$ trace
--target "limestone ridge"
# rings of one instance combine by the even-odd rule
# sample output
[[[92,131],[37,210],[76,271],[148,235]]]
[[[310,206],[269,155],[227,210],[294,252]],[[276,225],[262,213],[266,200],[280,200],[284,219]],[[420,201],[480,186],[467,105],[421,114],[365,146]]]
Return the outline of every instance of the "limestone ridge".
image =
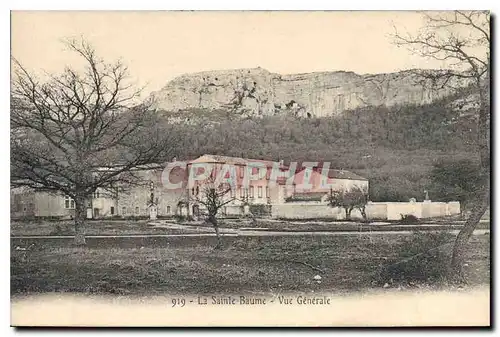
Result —
[[[161,90],[151,94],[156,109],[174,112],[189,109],[228,109],[236,113],[252,116],[273,115],[283,113],[291,113],[297,116],[320,117],[335,115],[343,111],[365,106],[420,104],[426,104],[450,94],[449,90],[434,87],[431,82],[421,83],[411,71],[384,74],[364,75],[343,71],[281,75],[259,68],[201,72],[182,75],[172,80]]]

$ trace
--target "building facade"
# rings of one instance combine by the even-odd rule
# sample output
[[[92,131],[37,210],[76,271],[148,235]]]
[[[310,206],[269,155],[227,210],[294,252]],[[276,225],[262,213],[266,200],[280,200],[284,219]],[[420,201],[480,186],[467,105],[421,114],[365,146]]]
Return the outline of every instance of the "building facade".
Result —
[[[321,167],[290,167],[281,162],[212,155],[204,155],[191,161],[181,162],[174,160],[161,168],[137,171],[136,173],[140,178],[136,184],[121,187],[112,191],[99,187],[89,199],[87,205],[87,218],[137,217],[149,217],[154,209],[156,216],[163,217],[178,215],[202,215],[205,209],[200,201],[207,184],[218,182],[227,185],[227,192],[222,198],[228,202],[221,210],[221,215],[244,215],[252,209],[270,207],[287,203],[292,197],[318,198],[324,200],[326,195],[333,190],[347,190],[358,187],[368,192],[368,180],[348,171],[325,170]],[[11,189],[11,218],[36,217],[48,217],[69,218],[74,216],[75,206],[74,200],[60,193],[36,192],[27,188]]]

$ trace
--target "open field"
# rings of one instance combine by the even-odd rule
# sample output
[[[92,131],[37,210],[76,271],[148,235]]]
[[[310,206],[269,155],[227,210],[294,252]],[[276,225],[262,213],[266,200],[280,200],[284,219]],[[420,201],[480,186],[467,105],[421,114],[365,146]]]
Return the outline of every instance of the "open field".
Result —
[[[149,226],[147,220],[95,220],[86,222],[86,235],[122,235],[145,234],[178,234],[186,232],[181,229],[174,229]],[[11,221],[11,236],[58,235],[74,235],[74,226],[72,220],[58,221],[35,220],[31,221]],[[214,232],[210,227],[199,231],[203,233]]]
[[[382,221],[370,222],[348,221],[316,220],[274,220],[276,219],[236,220],[225,219],[220,222],[220,226],[225,228],[240,229],[265,230],[276,231],[372,231],[414,230],[426,230],[443,229],[452,230],[460,229],[465,222],[454,219],[445,220],[421,219],[415,224],[403,224],[398,221]],[[484,221],[477,225],[477,229],[490,229],[489,221]],[[198,226],[211,226],[206,223],[199,223]]]
[[[309,236],[225,237],[223,249],[214,251],[215,237],[114,238],[104,239],[89,238],[87,248],[71,247],[71,239],[62,239],[34,241],[26,240],[12,240],[11,261],[11,294],[58,292],[133,294],[141,295],[168,294],[237,293],[316,292],[345,292],[383,287],[374,277],[381,268],[398,261],[397,249],[408,242],[408,235],[396,234],[390,236],[364,234],[353,236]],[[470,285],[488,285],[490,277],[490,235],[478,235],[472,237],[468,251],[466,273]],[[34,243],[32,249],[25,251],[15,249],[19,246],[26,246]],[[313,280],[314,275],[321,275],[321,283]],[[400,286],[390,283],[390,288]]]

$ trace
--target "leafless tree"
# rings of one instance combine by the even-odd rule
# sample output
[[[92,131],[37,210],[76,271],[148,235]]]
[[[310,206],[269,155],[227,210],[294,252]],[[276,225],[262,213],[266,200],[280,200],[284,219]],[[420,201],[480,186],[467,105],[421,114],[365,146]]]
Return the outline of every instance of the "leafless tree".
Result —
[[[462,268],[466,246],[474,230],[490,204],[490,180],[489,176],[490,162],[490,23],[490,13],[486,11],[455,11],[451,12],[422,13],[426,20],[426,25],[417,35],[401,34],[396,30],[394,40],[397,45],[406,47],[411,51],[423,57],[448,62],[450,69],[438,71],[421,71],[417,73],[423,78],[431,80],[440,87],[446,87],[453,88],[467,86],[471,87],[479,97],[477,146],[480,156],[481,170],[478,174],[485,177],[477,200],[471,214],[463,228],[457,236],[453,250],[452,261],[452,267],[458,277],[463,278]]]
[[[231,196],[227,197],[231,190],[231,186],[227,184],[218,184],[214,178],[210,177],[203,184],[200,193],[196,193],[194,198],[195,202],[205,207],[207,214],[207,222],[211,224],[216,232],[217,242],[216,248],[222,248],[222,243],[217,216],[222,207],[237,199]]]
[[[84,60],[85,66],[81,71],[68,66],[58,75],[48,74],[42,81],[19,62],[13,58],[13,76],[11,82],[11,185],[61,193],[74,199],[75,205],[75,244],[85,244],[85,225],[87,201],[97,188],[115,188],[137,181],[135,172],[149,168],[162,158],[168,158],[174,136],[158,126],[157,115],[149,108],[149,104],[139,102],[140,90],[136,90],[129,80],[127,67],[121,62],[107,63],[97,56],[93,47],[83,40],[65,40],[66,46]]]

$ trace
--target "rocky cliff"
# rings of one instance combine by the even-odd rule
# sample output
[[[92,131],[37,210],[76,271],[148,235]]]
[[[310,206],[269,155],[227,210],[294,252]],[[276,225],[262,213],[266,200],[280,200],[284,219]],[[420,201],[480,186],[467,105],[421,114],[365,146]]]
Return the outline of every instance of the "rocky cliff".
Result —
[[[298,116],[309,116],[323,117],[337,114],[345,110],[366,106],[409,104],[422,104],[429,103],[450,93],[447,89],[436,88],[429,80],[423,83],[417,79],[413,72],[407,71],[395,73],[370,75],[361,75],[351,72],[339,71],[284,75],[273,73],[261,68],[201,72],[183,75],[172,80],[161,90],[152,94],[157,110],[178,111],[189,109],[224,109],[248,115],[272,115],[282,113],[292,113]]]

